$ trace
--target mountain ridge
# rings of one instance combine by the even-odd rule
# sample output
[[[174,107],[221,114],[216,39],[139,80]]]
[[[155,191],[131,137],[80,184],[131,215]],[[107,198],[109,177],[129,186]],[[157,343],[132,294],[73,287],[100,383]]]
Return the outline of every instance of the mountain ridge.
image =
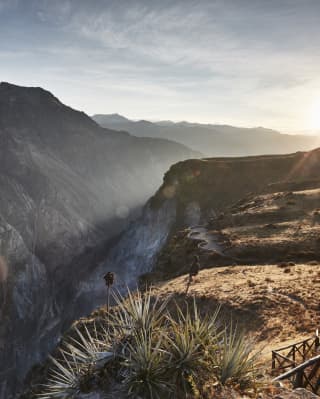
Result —
[[[287,153],[302,150],[310,150],[320,144],[320,138],[316,136],[298,135],[291,135],[279,132],[275,130],[261,127],[252,128],[236,127],[224,124],[220,125],[216,124],[205,124],[185,122],[174,122],[168,121],[152,122],[144,120],[133,121],[121,116],[125,120],[119,119],[115,122],[107,115],[100,114],[91,117],[102,126],[112,128],[119,131],[127,131],[132,134],[141,137],[155,137],[168,138],[177,142],[184,144],[193,149],[199,151],[208,157],[217,156],[234,156],[261,155],[265,153]]]

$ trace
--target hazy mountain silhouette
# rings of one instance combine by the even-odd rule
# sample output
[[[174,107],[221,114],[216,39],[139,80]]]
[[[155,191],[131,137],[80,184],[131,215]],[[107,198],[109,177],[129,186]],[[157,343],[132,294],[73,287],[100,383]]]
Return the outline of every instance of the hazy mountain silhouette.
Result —
[[[138,137],[151,137],[166,138],[183,144],[208,156],[239,156],[263,154],[278,154],[311,149],[320,144],[320,139],[315,136],[282,134],[274,130],[268,129],[262,127],[250,128],[244,128],[225,125],[215,125],[183,122],[175,123],[168,121],[164,121],[153,123],[143,120],[137,121],[133,121],[118,115],[116,119],[113,115],[100,115],[93,115],[93,119],[102,126],[114,129],[120,131],[126,131]]]

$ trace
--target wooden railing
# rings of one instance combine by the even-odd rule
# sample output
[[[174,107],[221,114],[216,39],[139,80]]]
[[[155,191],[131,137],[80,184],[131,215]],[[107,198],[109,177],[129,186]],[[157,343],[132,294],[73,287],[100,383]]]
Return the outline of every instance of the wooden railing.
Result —
[[[273,375],[285,372],[289,369],[293,369],[299,364],[310,358],[315,355],[320,344],[318,335],[314,337],[310,338],[276,350],[272,351],[272,371]]]
[[[313,357],[305,362],[274,379],[274,381],[278,381],[288,379],[292,381],[294,388],[302,387],[310,390],[317,395],[320,391],[320,355]]]
[[[311,389],[312,392],[317,393],[320,391],[320,355],[315,356],[320,348],[320,343],[318,335],[316,336],[282,348],[272,351],[272,374],[281,374],[273,380],[278,381],[288,379],[292,381],[294,388],[303,387],[301,388]]]

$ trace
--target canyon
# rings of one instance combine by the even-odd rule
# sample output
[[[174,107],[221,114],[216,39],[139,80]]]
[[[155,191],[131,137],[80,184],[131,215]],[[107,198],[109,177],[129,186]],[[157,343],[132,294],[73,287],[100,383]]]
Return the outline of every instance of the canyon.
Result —
[[[101,261],[105,259],[112,244],[139,213],[143,205],[161,183],[163,174],[176,161],[200,155],[182,145],[167,140],[140,138],[102,128],[85,114],[66,106],[50,93],[40,88],[28,88],[1,82],[0,87],[0,321],[0,399],[9,399],[19,389],[28,370],[45,357],[74,319],[87,314],[106,300],[101,274],[93,287],[91,280]]]

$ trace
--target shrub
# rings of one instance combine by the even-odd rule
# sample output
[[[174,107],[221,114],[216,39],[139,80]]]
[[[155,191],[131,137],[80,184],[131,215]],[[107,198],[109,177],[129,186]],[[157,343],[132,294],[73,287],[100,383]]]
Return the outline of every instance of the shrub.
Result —
[[[218,320],[219,308],[211,315],[201,316],[195,300],[191,306],[187,305],[185,311],[169,298],[161,302],[158,296],[154,297],[152,291],[132,293],[128,290],[128,295],[125,299],[119,295],[115,295],[116,306],[108,313],[105,325],[98,334],[95,325],[91,333],[86,326],[75,330],[77,337],[65,342],[60,352],[60,358],[52,360],[54,366],[49,381],[40,397],[44,399],[77,398],[80,392],[87,392],[91,381],[102,380],[99,386],[105,386],[106,370],[110,370],[114,383],[121,387],[129,397],[150,399],[171,398],[185,398],[190,394],[195,396],[201,387],[198,385],[211,379],[224,384],[231,381],[248,382],[253,375],[255,356],[251,356],[252,344],[243,334],[239,334],[232,325],[228,328],[219,327]]]
[[[205,362],[204,349],[209,340],[210,331],[205,328],[207,323],[202,323],[199,317],[195,302],[194,303],[194,318],[189,312],[188,308],[185,316],[177,305],[178,318],[177,322],[172,316],[168,316],[169,333],[167,334],[166,351],[170,354],[169,367],[169,372],[174,382],[176,394],[176,397],[183,393],[193,392],[194,386],[194,382],[198,375],[200,368],[205,368]]]
[[[150,399],[160,399],[170,395],[173,391],[173,387],[167,374],[168,358],[168,354],[161,349],[162,343],[162,338],[161,336],[155,346],[150,332],[143,331],[135,335],[133,342],[128,345],[126,353],[123,357],[123,365],[126,370],[126,376],[123,382],[129,396]]]
[[[170,297],[160,303],[160,297],[153,298],[151,289],[143,293],[139,290],[134,294],[128,290],[128,294],[126,300],[119,293],[113,295],[117,309],[115,312],[108,315],[107,325],[117,331],[119,335],[130,335],[139,332],[148,332],[156,330],[162,325],[165,315],[165,310],[170,299]]]
[[[73,343],[66,341],[63,346],[59,351],[59,359],[50,358],[53,365],[50,372],[50,376],[48,382],[43,388],[43,392],[37,396],[44,399],[56,398],[61,399],[66,398],[70,399],[77,398],[80,392],[85,392],[91,378],[95,369],[103,367],[107,362],[113,359],[114,354],[108,340],[99,340],[97,337],[97,332],[94,325],[95,336],[92,335],[84,325],[85,334],[82,334],[78,328],[74,328],[78,339],[72,338],[70,339]]]
[[[225,327],[223,334],[223,338],[220,344],[219,350],[217,352],[215,362],[217,368],[219,381],[224,384],[231,380],[244,384],[250,383],[254,379],[255,364],[258,354],[252,354],[254,345],[253,341],[249,340],[242,331],[239,333],[236,327],[231,324],[230,328]]]

